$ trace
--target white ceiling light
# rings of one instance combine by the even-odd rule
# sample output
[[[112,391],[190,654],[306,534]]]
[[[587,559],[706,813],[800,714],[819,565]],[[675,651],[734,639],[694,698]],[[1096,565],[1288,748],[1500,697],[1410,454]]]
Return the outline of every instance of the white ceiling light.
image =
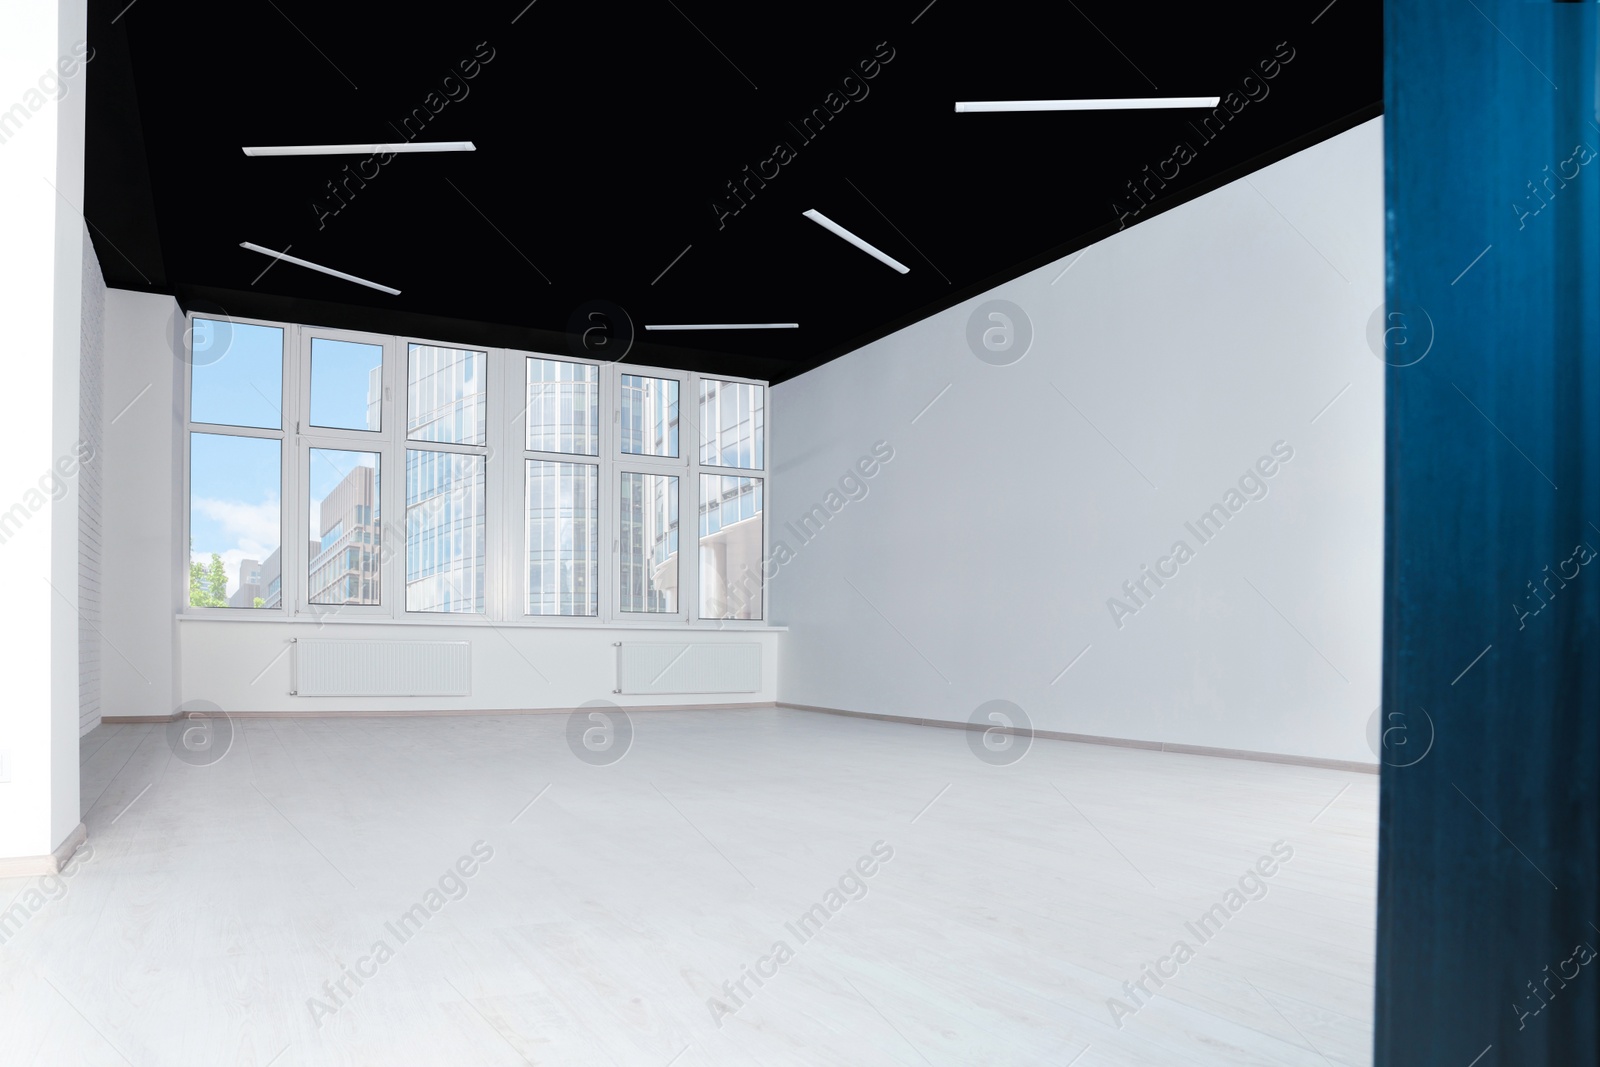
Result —
[[[957,113],[996,112],[1074,111],[1190,108],[1211,108],[1219,105],[1220,97],[1173,97],[990,101],[957,101],[954,106]]]
[[[804,216],[819,224],[841,238],[904,275],[910,271],[908,267],[814,209],[803,211]]]
[[[443,141],[439,142],[408,142],[393,144],[374,143],[350,144],[267,146],[255,146],[243,147],[242,151],[248,156],[290,156],[395,154],[475,151],[475,145],[469,141]]]
[[[249,242],[241,242],[240,247],[316,271],[396,296],[400,295],[400,290],[377,283],[331,268],[289,255]]]
[[[710,324],[647,324],[644,329],[657,331],[738,330],[769,329],[799,329],[799,323],[714,323]]]

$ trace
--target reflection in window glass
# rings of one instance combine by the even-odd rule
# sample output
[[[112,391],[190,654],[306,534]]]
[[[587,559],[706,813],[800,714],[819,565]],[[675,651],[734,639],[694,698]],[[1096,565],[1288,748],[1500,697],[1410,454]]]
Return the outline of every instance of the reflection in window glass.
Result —
[[[599,469],[597,465],[528,460],[527,476],[528,615],[594,616],[598,614],[598,579]]]
[[[624,374],[620,386],[620,426],[621,452],[626,454],[679,457],[679,403],[680,383],[676,380]]]
[[[381,518],[380,514],[379,453],[313,448],[309,449],[309,602],[318,605],[380,605]]]
[[[762,619],[763,512],[761,479],[720,475],[700,475],[700,618]]]
[[[707,465],[762,470],[764,462],[764,386],[702,378],[700,385],[700,463]]]
[[[620,552],[621,610],[625,612],[649,612],[676,613],[678,609],[678,515],[679,479],[675,476],[623,472],[621,476],[620,513]]]
[[[537,451],[596,456],[599,451],[599,402],[598,367],[553,360],[529,358],[527,362],[528,432],[527,449]]]
[[[486,399],[485,376],[486,353],[479,351],[410,344],[408,363],[408,435],[411,440],[447,443],[480,445],[486,442]]]
[[[310,423],[315,426],[357,430],[381,431],[382,372],[382,347],[378,345],[315,337],[311,344],[311,372]]]
[[[198,607],[272,608],[281,606],[281,445],[279,440],[192,432],[190,454],[191,463],[189,604]]]
[[[192,369],[191,422],[282,429],[282,375],[284,332],[281,328],[198,318],[193,319],[191,346]]]
[[[483,613],[484,607],[485,525],[485,463],[484,456],[408,449],[406,456],[406,577],[405,606],[407,611]]]

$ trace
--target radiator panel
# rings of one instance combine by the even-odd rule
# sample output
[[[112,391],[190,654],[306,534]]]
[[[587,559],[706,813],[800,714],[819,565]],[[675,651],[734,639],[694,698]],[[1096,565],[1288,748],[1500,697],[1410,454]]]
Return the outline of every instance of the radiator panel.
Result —
[[[754,693],[761,690],[761,645],[755,642],[740,643],[680,642],[676,643],[622,643],[617,646],[617,692],[624,694],[659,695]]]
[[[292,643],[293,679],[290,695],[319,697],[469,696],[471,692],[471,659],[469,642],[301,639]]]

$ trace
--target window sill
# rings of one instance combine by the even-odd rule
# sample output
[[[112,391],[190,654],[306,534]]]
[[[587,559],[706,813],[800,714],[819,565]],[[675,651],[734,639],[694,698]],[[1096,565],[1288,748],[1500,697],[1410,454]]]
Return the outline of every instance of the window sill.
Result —
[[[578,619],[556,622],[530,621],[501,621],[478,618],[444,617],[437,619],[397,619],[386,616],[319,616],[309,615],[289,616],[273,613],[254,614],[252,609],[236,609],[238,613],[198,614],[180,612],[175,616],[179,622],[264,623],[326,626],[469,627],[478,628],[564,630],[568,629],[692,633],[749,632],[786,632],[790,627],[752,620],[730,620],[720,624],[710,621],[664,623],[660,622],[607,622],[596,620]]]

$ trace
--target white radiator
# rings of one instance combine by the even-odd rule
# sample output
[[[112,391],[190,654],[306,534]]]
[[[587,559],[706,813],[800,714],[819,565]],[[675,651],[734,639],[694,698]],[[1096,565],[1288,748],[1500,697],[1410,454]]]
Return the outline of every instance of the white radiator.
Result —
[[[690,642],[686,643],[617,643],[617,694],[701,694],[758,692],[761,688],[761,647],[759,643],[725,643]]]
[[[469,642],[295,639],[292,643],[291,696],[329,697],[470,696],[471,667]]]

